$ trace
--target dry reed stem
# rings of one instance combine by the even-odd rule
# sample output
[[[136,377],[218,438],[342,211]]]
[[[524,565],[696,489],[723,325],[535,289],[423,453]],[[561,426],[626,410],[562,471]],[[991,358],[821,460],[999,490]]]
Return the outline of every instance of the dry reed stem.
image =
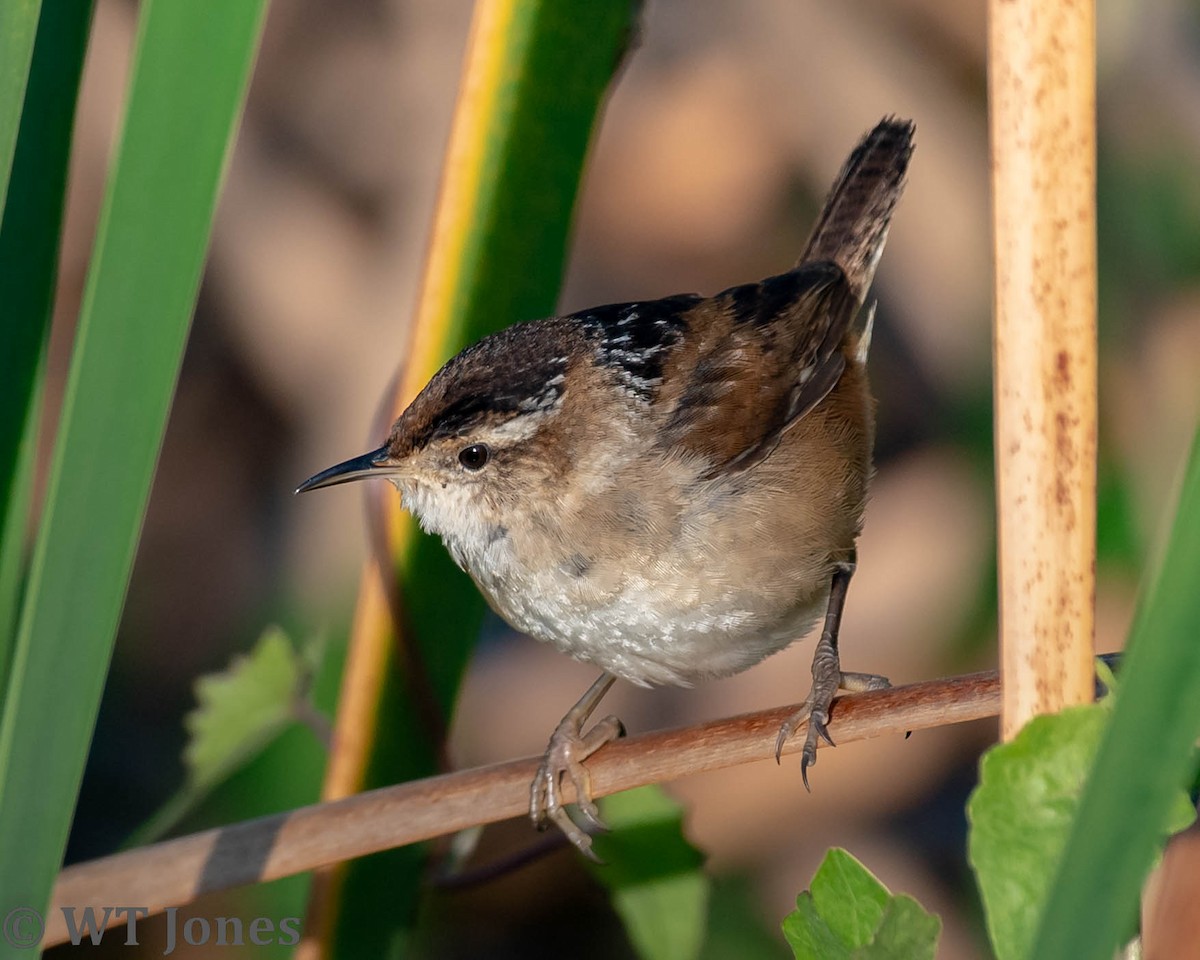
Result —
[[[995,347],[996,459],[1000,557],[1001,674],[1003,678],[1002,734],[1007,740],[1032,716],[1091,699],[1094,616],[1096,417],[1095,67],[1094,4],[1081,0],[992,0],[989,7],[989,57],[995,262]]]

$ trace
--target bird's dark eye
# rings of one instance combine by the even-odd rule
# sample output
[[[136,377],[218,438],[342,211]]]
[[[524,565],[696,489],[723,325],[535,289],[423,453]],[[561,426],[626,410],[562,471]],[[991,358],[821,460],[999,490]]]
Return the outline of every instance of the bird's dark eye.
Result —
[[[468,470],[475,471],[481,470],[486,465],[490,458],[490,450],[486,444],[473,444],[462,449],[457,456],[461,465]]]

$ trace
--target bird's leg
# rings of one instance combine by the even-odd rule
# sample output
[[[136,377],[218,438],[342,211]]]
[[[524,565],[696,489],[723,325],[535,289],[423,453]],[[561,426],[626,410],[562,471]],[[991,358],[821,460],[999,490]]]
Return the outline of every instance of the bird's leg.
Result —
[[[831,746],[835,745],[827,730],[831,704],[839,689],[854,692],[884,689],[891,685],[883,676],[861,673],[843,672],[840,667],[838,640],[841,616],[849,583],[856,567],[856,559],[853,553],[849,559],[838,564],[833,574],[824,625],[812,662],[812,687],[800,709],[781,726],[776,745],[776,758],[778,763],[785,742],[801,723],[807,722],[807,732],[801,760],[802,780],[808,790],[807,768],[815,763],[818,740],[823,739]]]
[[[591,796],[590,776],[583,762],[605,744],[623,735],[625,730],[616,716],[608,716],[598,722],[585,735],[582,730],[584,724],[615,681],[615,676],[603,673],[563,718],[552,735],[531,787],[530,817],[539,829],[544,829],[553,822],[581,852],[593,860],[598,859],[591,850],[591,837],[569,817],[561,797],[561,783],[564,776],[568,777],[575,790],[577,804],[582,818],[595,830],[606,830]]]

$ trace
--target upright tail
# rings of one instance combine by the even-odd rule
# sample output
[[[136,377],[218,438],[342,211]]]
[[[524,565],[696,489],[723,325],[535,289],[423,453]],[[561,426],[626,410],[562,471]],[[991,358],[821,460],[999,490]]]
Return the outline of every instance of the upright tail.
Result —
[[[833,261],[843,270],[859,304],[864,300],[886,240],[892,214],[903,189],[909,161],[913,151],[914,123],[887,116],[862,139],[849,156],[831,190],[798,263],[810,261]]]

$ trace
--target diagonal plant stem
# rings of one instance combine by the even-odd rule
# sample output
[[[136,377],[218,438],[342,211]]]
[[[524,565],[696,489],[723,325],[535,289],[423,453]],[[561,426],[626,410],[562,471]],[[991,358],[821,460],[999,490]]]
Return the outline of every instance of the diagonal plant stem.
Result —
[[[383,788],[273,816],[211,830],[69,867],[59,875],[44,946],[60,942],[67,935],[60,907],[80,908],[133,902],[155,913],[194,901],[199,895],[251,883],[262,882],[527,813],[528,787],[540,758],[528,758]],[[640,786],[770,758],[780,724],[795,712],[795,704],[684,728],[636,736],[609,744],[588,761],[596,797]],[[838,700],[830,728],[838,744],[997,716],[1001,700],[997,672],[991,671],[850,696]],[[797,753],[803,742],[792,737],[783,753]]]
[[[561,280],[574,201],[589,140],[608,87],[632,34],[637,4],[632,0],[595,0],[586,4],[562,4],[547,0],[481,0],[476,5],[423,281],[404,364],[387,400],[389,418],[398,415],[443,362],[473,339],[511,324],[553,313]],[[322,794],[330,800],[376,785],[425,776],[444,766],[445,729],[483,614],[482,600],[440,545],[421,535],[391,495],[372,504],[373,557],[364,567],[339,699],[334,742]],[[315,875],[306,925],[306,948],[316,955],[378,955],[411,920],[423,864],[420,850],[343,866]]]

